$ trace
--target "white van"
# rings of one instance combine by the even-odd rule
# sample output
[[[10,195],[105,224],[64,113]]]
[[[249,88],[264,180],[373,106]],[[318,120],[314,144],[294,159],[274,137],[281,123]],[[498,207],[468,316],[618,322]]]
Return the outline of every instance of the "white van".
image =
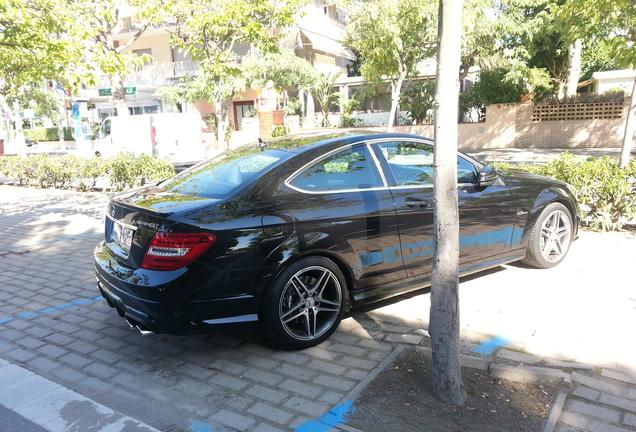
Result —
[[[166,113],[150,114],[108,117],[104,119],[94,140],[93,149],[95,155],[106,158],[112,157],[119,153],[126,152],[137,154],[147,154],[166,159],[176,164],[187,164],[197,162],[206,158],[206,147],[202,132],[203,122],[198,114]]]

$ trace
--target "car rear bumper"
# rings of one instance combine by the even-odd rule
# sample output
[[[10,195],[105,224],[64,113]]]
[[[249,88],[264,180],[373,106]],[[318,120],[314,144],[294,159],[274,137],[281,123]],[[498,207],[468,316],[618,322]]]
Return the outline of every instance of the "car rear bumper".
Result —
[[[142,270],[135,270],[123,267],[111,256],[104,244],[100,243],[95,249],[94,254],[95,273],[99,290],[110,306],[116,309],[120,316],[128,320],[131,325],[138,326],[140,330],[146,330],[157,333],[181,334],[204,333],[223,327],[242,329],[255,327],[258,321],[257,308],[254,296],[248,295],[209,299],[172,299],[169,293],[184,282],[184,271],[162,272]]]

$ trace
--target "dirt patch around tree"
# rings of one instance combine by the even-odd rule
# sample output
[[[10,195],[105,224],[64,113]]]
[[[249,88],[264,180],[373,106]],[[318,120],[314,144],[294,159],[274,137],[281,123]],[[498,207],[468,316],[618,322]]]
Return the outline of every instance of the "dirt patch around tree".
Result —
[[[394,431],[407,432],[500,432],[538,432],[558,392],[557,388],[538,384],[513,382],[492,377],[485,371],[468,368],[462,368],[463,381],[469,397],[465,406],[460,408],[451,406],[438,401],[432,397],[431,388],[432,384],[430,352],[416,347],[407,350],[386,370],[380,373],[356,400],[354,406],[355,410],[347,418],[348,425],[366,432]]]

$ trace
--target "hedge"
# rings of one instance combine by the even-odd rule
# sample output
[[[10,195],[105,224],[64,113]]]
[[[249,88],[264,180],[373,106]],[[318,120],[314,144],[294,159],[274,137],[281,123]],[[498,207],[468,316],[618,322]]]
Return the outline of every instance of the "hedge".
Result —
[[[23,131],[26,138],[29,138],[35,141],[58,141],[59,139],[58,129],[56,128],[44,128],[24,129]],[[64,127],[64,141],[74,141],[72,134],[72,128],[68,127]]]
[[[569,184],[580,205],[582,214],[582,224],[591,229],[609,231],[622,229],[625,223],[636,220],[636,160],[632,160],[626,168],[622,169],[610,157],[581,159],[566,152],[557,159],[545,164],[524,164],[494,163],[496,168],[502,170],[521,170],[558,179]]]
[[[122,190],[141,186],[171,177],[175,174],[173,165],[167,161],[146,155],[121,154],[114,158],[105,160],[100,158],[84,158],[72,155],[50,156],[43,154],[36,154],[25,157],[15,156],[0,156],[0,172],[6,176],[18,180],[21,185],[32,185],[44,188],[74,188],[78,190],[89,190],[94,188],[101,177],[105,179],[109,188],[113,190]]]

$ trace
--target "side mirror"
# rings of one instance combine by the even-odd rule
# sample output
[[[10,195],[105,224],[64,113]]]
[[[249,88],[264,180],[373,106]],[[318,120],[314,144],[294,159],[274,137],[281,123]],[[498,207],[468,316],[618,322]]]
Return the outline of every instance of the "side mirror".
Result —
[[[483,187],[491,185],[497,182],[499,176],[494,168],[490,165],[486,165],[480,170],[479,175],[479,185]]]

